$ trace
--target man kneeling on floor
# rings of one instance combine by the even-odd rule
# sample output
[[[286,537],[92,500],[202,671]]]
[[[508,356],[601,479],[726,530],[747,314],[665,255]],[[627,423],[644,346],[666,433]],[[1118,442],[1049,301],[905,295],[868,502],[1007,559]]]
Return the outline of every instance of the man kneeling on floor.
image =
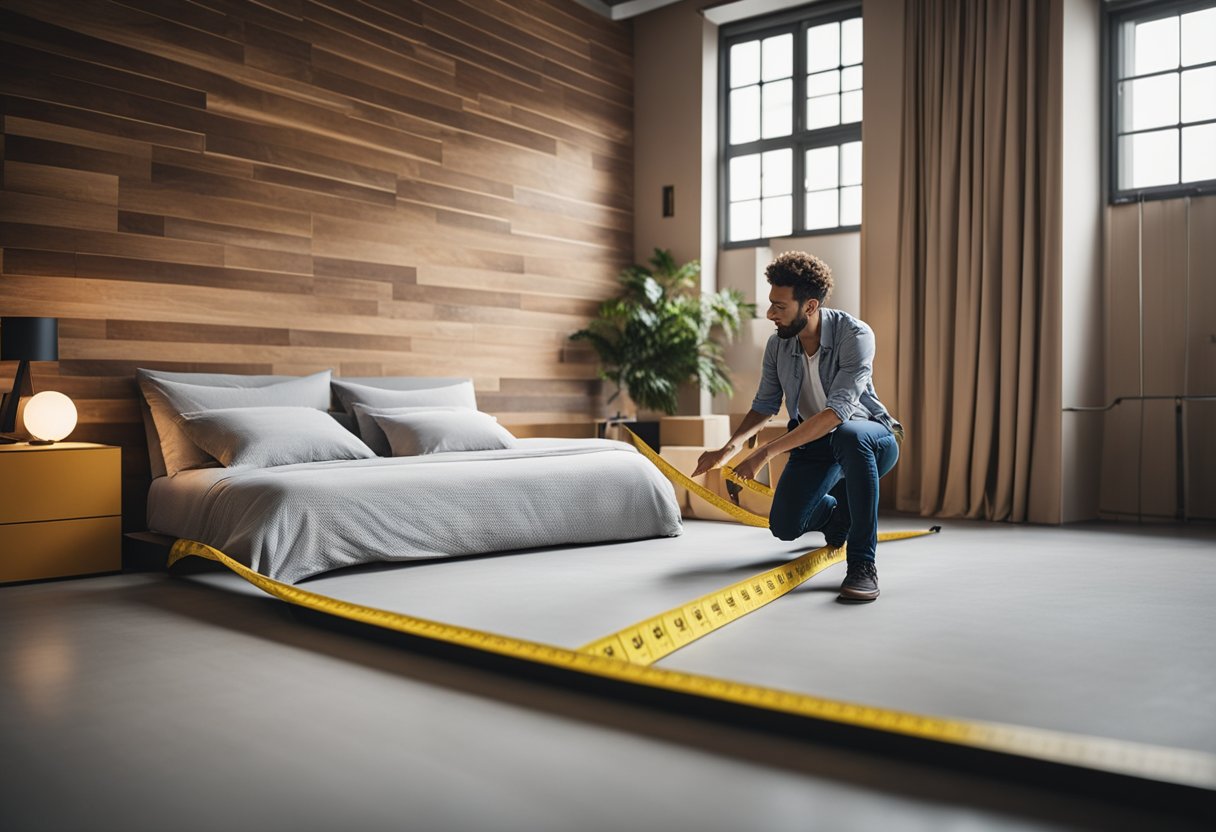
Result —
[[[871,374],[876,341],[868,324],[842,311],[823,306],[833,289],[831,270],[820,258],[801,252],[789,252],[776,257],[765,270],[770,289],[767,318],[777,326],[765,349],[761,381],[749,413],[723,448],[701,454],[694,477],[724,464],[780,410],[783,396],[790,419],[788,433],[754,451],[735,469],[740,478],[751,479],[774,456],[790,450],[790,457],[776,488],[770,515],[770,529],[777,538],[791,541],[810,531],[822,531],[828,546],[847,545],[847,572],[838,600],[849,602],[874,601],[879,594],[875,561],[880,478],[895,466],[899,453],[896,433],[903,431],[876,396]]]

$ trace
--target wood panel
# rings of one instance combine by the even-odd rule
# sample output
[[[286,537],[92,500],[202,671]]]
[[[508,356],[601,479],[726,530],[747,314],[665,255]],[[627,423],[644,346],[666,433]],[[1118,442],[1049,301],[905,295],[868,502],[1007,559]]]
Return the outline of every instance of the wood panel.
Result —
[[[632,256],[632,35],[629,23],[609,21],[570,0],[295,0],[287,4],[224,0],[0,0],[0,309],[6,315],[48,315],[61,319],[61,361],[33,365],[35,389],[60,389],[75,399],[81,416],[75,439],[123,445],[125,528],[142,529],[148,470],[133,375],[135,367],[211,372],[306,373],[331,366],[339,375],[462,375],[474,378],[482,406],[506,423],[579,421],[590,415],[598,388],[593,355],[566,342],[615,288],[615,276]],[[0,385],[10,386],[14,364],[0,365]]]
[[[1141,394],[1140,273],[1139,269],[1140,205],[1130,204],[1108,208],[1106,252],[1107,305],[1106,328],[1106,401],[1121,396]],[[1140,512],[1141,488],[1141,403],[1124,402],[1105,414],[1103,460],[1100,496],[1100,510],[1109,514],[1135,516]]]
[[[1128,395],[1216,394],[1216,293],[1211,276],[1216,273],[1216,243],[1210,231],[1216,224],[1216,197],[1198,197],[1115,206],[1108,209],[1107,248],[1107,399]],[[1179,507],[1176,416],[1173,400],[1126,401],[1105,414],[1102,480],[1100,510],[1103,516],[1119,518],[1173,519]],[[1213,403],[1193,402],[1185,405],[1182,453],[1185,461],[1187,516],[1199,519],[1216,519],[1216,442],[1210,429]]]
[[[1191,279],[1188,285],[1187,306],[1186,393],[1193,395],[1216,395],[1216,233],[1216,197],[1190,200],[1188,247],[1188,269]],[[1216,520],[1216,419],[1216,401],[1190,402],[1186,409],[1188,514],[1195,517]]]

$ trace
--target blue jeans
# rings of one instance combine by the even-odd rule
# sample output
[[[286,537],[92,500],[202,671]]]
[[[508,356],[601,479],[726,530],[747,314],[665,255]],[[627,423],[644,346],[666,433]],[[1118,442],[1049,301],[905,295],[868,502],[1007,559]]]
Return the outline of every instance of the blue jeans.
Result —
[[[775,491],[770,517],[770,530],[780,540],[793,540],[810,531],[823,531],[827,542],[834,546],[847,541],[849,561],[875,560],[879,495],[879,479],[894,467],[899,455],[898,443],[892,432],[878,422],[855,420],[843,423],[828,436],[793,449]]]

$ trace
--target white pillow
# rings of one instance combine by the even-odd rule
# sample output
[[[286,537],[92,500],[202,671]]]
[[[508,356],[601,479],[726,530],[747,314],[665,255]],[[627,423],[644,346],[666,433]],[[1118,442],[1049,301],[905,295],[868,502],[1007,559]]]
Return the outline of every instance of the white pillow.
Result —
[[[372,416],[388,438],[393,456],[412,456],[443,452],[495,450],[513,448],[516,443],[515,437],[487,414],[472,410],[456,410],[448,412],[432,411]]]
[[[463,407],[407,407],[377,408],[357,403],[352,406],[360,438],[378,455],[386,457],[393,456],[388,438],[373,417],[381,415],[397,415],[428,411],[448,412],[459,411],[471,411],[475,409]]]
[[[325,412],[314,408],[269,406],[228,408],[179,414],[177,421],[194,444],[228,467],[240,466],[263,467],[320,461],[374,458],[375,454],[361,441]]]
[[[359,388],[369,388],[394,391],[406,391],[429,390],[460,385],[472,381],[467,377],[421,376],[378,376],[374,377],[343,376],[332,379],[331,386],[341,409],[349,411],[352,403],[358,400]]]
[[[178,372],[138,368],[135,375],[139,387],[144,388],[143,379],[162,380],[174,383],[205,387],[249,388],[265,387],[299,379],[299,376],[279,375],[256,375],[217,373]],[[153,478],[164,476],[168,473],[159,433],[147,396],[144,392],[140,408],[147,441],[150,468]],[[316,400],[304,401],[267,402],[267,404],[280,404],[293,406],[328,407],[327,393],[318,386],[314,390]],[[173,431],[166,444],[185,441],[179,431]],[[171,422],[175,413],[170,413],[167,418]]]
[[[213,386],[185,383],[139,371],[137,375],[140,387],[147,402],[159,437],[166,472],[169,476],[180,470],[214,465],[214,459],[190,440],[176,420],[181,413],[230,408],[267,406],[316,408],[323,412],[330,401],[330,369],[312,375],[257,387]]]
[[[465,380],[444,386],[421,389],[388,389],[355,383],[334,378],[331,383],[334,393],[347,412],[354,412],[354,404],[362,404],[376,408],[409,407],[464,407],[476,409],[475,391],[471,380]]]

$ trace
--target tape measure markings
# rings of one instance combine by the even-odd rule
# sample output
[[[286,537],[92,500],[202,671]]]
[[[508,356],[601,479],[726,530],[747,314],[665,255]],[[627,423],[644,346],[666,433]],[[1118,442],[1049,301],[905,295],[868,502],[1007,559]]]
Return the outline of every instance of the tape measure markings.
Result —
[[[773,601],[828,567],[844,560],[845,549],[823,547],[807,553],[785,565],[762,573],[637,623],[579,648],[581,652],[589,652],[611,658],[644,664],[656,662],[678,649]]]
[[[776,600],[824,570],[846,559],[846,548],[825,546],[806,553],[783,565],[763,572],[634,624],[585,645],[578,650],[635,663],[652,664],[684,646]],[[878,538],[881,542],[929,535],[941,527],[925,530],[881,533]]]

